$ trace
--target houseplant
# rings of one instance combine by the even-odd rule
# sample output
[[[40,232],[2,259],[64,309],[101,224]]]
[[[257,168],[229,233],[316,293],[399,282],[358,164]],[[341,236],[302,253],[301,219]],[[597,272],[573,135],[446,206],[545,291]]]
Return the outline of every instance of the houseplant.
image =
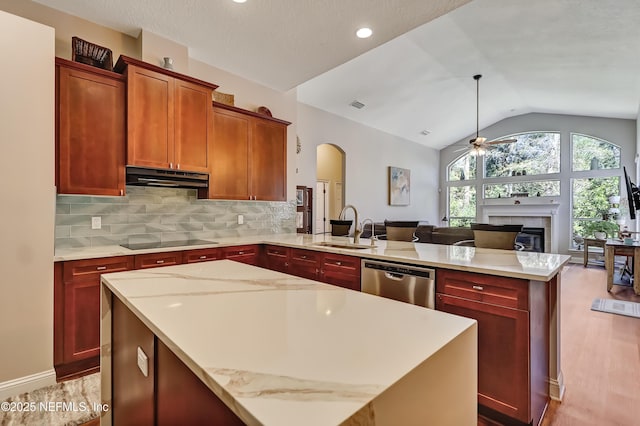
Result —
[[[619,226],[613,222],[602,220],[598,220],[594,221],[591,221],[584,223],[583,228],[584,232],[587,237],[591,236],[598,239],[605,239],[610,236],[612,237],[616,235],[619,230]]]

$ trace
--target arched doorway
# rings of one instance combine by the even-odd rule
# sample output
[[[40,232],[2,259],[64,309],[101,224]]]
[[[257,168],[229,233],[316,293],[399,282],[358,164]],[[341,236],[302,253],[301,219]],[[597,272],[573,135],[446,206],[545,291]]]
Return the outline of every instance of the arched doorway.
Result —
[[[344,206],[345,182],[345,152],[339,147],[333,144],[322,144],[317,146],[317,166],[316,164],[317,181],[315,195],[315,220],[314,233],[319,234],[330,233],[330,229],[329,220],[338,218],[340,212]]]

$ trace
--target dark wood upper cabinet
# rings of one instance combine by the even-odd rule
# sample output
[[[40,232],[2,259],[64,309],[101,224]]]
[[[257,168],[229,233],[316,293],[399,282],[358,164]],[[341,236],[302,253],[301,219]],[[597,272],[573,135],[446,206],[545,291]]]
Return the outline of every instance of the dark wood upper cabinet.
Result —
[[[214,136],[211,146],[211,161],[209,198],[281,201],[286,200],[286,153],[287,145],[286,128],[290,123],[285,121],[214,102],[213,115],[214,113],[213,126]]]
[[[58,193],[117,196],[124,195],[125,187],[125,139],[126,135],[125,82],[122,75],[56,57],[56,158],[56,184]]]
[[[212,92],[218,86],[171,71],[122,55],[115,66],[116,71],[125,73],[127,77],[127,164],[145,167],[163,168],[202,172],[209,172],[209,141],[212,131],[212,114],[211,110]]]

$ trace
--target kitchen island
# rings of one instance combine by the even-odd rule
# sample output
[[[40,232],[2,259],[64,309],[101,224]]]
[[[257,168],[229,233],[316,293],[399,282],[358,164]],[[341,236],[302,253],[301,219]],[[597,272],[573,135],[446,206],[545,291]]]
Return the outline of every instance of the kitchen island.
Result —
[[[402,424],[475,425],[477,421],[477,323],[473,320],[227,260],[214,261],[102,275],[101,373],[103,402],[113,409],[102,414],[103,424],[119,424],[118,419],[137,419],[136,423],[158,421],[177,414],[185,422],[198,410],[205,410],[214,403],[185,407],[176,400],[201,401],[203,389],[195,396],[175,396],[176,387],[165,384],[186,382],[173,376],[183,369],[197,378],[224,407],[217,407],[216,415],[231,416],[246,424],[285,425],[391,425]],[[212,423],[212,413],[201,413]]]

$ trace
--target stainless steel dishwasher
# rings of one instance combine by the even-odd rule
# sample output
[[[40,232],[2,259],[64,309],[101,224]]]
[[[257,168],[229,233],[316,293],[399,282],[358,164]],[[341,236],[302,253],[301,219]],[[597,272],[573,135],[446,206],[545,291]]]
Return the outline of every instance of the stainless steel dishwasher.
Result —
[[[361,263],[361,292],[368,293],[429,308],[435,309],[435,270],[433,269],[409,265],[363,259]]]

